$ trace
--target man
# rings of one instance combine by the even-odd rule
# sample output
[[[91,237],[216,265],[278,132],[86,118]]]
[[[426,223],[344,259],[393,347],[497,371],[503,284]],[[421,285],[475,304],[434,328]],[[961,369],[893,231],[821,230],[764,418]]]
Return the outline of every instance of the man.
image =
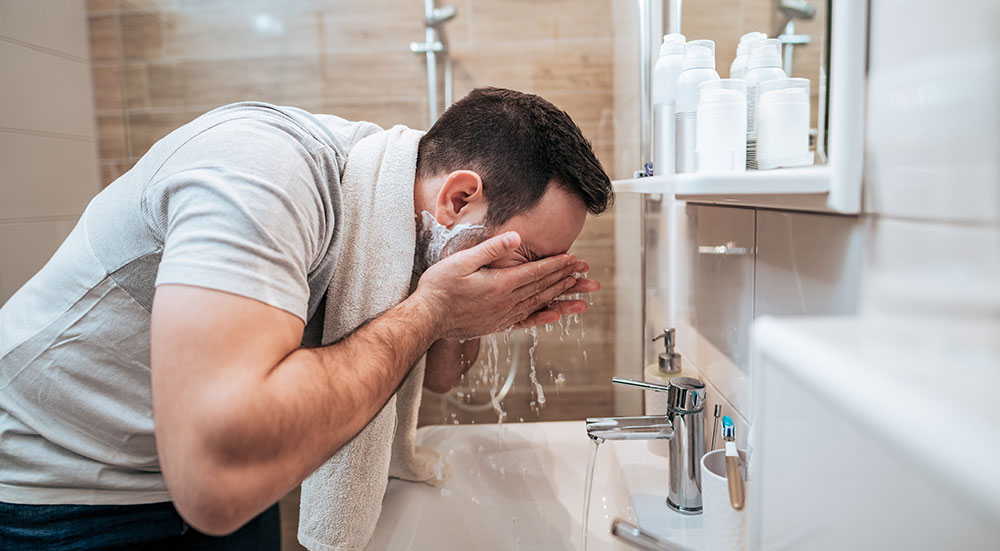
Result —
[[[335,274],[353,261],[340,254],[343,226],[353,213],[343,208],[345,167],[350,174],[356,144],[382,130],[374,125],[263,104],[237,104],[214,110],[163,138],[126,174],[93,199],[75,229],[46,266],[0,309],[0,541],[11,549],[167,548],[274,549],[278,538],[275,502],[355,437],[389,400],[413,364],[426,353],[425,387],[440,393],[454,386],[479,350],[477,337],[507,327],[549,323],[587,308],[582,301],[556,301],[563,294],[598,290],[597,282],[572,276],[588,266],[566,252],[582,228],[587,213],[604,212],[611,199],[610,182],[578,128],[565,113],[539,97],[508,90],[479,88],[450,108],[420,140],[411,172],[414,225],[424,234],[470,228],[432,254],[428,240],[417,240],[414,269],[420,281],[408,297],[330,345],[320,346],[324,311],[340,304],[327,290]]]

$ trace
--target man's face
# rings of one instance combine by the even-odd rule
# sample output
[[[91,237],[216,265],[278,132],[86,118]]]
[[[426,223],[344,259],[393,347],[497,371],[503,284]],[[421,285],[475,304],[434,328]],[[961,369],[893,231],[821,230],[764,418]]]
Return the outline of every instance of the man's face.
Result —
[[[421,272],[431,265],[452,254],[472,247],[493,236],[509,231],[517,231],[521,238],[521,245],[506,257],[490,265],[495,268],[508,267],[546,257],[565,253],[581,231],[588,211],[582,200],[551,182],[536,205],[527,211],[513,217],[501,225],[487,228],[482,225],[489,209],[480,178],[475,172],[462,170],[440,177],[440,187],[428,186],[431,191],[424,204],[424,211],[432,205],[435,212],[418,212],[419,227],[415,270]]]
[[[508,231],[516,231],[521,237],[521,245],[506,257],[493,263],[491,267],[509,267],[546,257],[565,253],[579,235],[586,220],[587,210],[582,200],[554,184],[550,184],[540,201],[531,209],[513,217],[498,228],[490,228],[490,235],[498,235]]]

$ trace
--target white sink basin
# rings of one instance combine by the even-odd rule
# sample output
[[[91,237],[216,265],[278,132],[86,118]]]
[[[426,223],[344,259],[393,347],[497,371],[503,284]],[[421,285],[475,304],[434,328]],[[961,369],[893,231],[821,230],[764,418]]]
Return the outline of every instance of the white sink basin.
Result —
[[[587,463],[593,444],[586,436],[583,421],[492,425],[425,426],[418,431],[417,443],[440,451],[451,471],[439,487],[391,479],[369,550],[476,550],[583,550],[581,522]],[[667,509],[667,458],[651,452],[645,441],[604,443],[598,453],[589,518],[588,549],[594,551],[631,549],[608,533],[612,518],[620,517],[691,550],[700,547],[701,516],[683,516]]]

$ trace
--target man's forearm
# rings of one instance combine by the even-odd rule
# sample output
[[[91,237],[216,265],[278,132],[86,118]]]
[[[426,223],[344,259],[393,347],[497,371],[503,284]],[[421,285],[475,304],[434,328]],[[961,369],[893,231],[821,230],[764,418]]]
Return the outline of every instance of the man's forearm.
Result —
[[[200,450],[214,468],[206,484],[218,486],[234,519],[245,519],[249,511],[262,510],[286,493],[359,432],[381,409],[400,384],[411,367],[436,338],[433,316],[418,300],[412,297],[365,325],[342,341],[327,347],[297,350],[287,356],[263,377],[244,377],[230,385],[231,391],[216,401],[214,430],[203,435]]]

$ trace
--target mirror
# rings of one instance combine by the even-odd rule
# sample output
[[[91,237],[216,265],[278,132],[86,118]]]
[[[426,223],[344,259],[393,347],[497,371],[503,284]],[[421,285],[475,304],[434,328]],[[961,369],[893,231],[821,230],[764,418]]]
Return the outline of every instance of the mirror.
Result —
[[[722,78],[728,78],[731,64],[735,58],[740,37],[746,33],[757,31],[767,33],[769,38],[777,38],[782,42],[784,70],[789,77],[806,78],[810,80],[810,148],[816,151],[815,164],[825,164],[827,160],[826,119],[828,101],[826,81],[829,66],[830,0],[691,0],[685,1],[673,0],[681,6],[681,32],[688,40],[709,39],[716,43],[716,70]],[[664,2],[662,29],[670,29],[668,2]]]

